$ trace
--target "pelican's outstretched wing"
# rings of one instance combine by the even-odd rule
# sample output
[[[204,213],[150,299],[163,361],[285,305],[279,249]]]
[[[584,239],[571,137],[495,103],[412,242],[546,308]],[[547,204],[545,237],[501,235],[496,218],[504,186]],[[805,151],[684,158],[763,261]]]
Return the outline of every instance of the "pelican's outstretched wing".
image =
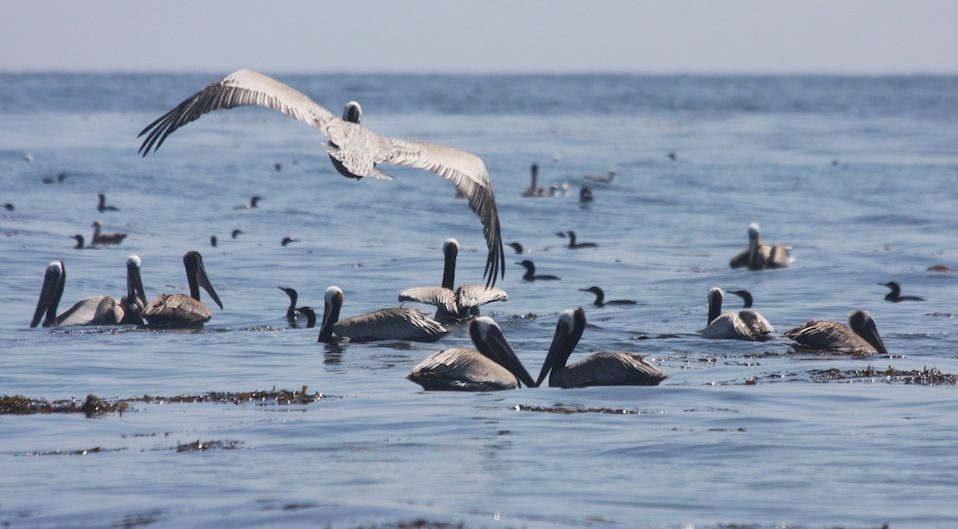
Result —
[[[267,76],[245,69],[233,73],[199,91],[143,129],[139,136],[147,135],[138,151],[144,156],[158,149],[169,135],[180,127],[213,110],[234,108],[240,106],[260,106],[276,110],[318,129],[330,140],[326,147],[331,155],[356,177],[390,178],[375,166],[380,163],[390,163],[424,169],[435,173],[452,182],[468,200],[470,207],[480,218],[489,251],[485,271],[488,285],[494,285],[497,278],[504,276],[504,254],[493,188],[484,164],[480,158],[464,151],[434,144],[381,136],[357,124],[339,118],[300,92]]]

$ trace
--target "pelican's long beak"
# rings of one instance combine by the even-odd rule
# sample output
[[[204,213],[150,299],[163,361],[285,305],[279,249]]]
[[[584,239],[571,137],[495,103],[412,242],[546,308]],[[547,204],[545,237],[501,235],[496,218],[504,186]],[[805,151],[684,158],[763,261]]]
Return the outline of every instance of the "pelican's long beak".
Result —
[[[30,325],[31,329],[37,326],[46,311],[45,327],[47,322],[54,326],[56,325],[56,312],[61,295],[62,296],[65,279],[65,269],[62,262],[52,262],[46,269],[44,280],[36,309]]]
[[[216,304],[223,310],[223,305],[209,279],[204,267],[202,260],[199,260],[197,268],[197,277],[198,283],[211,297]]]
[[[532,378],[498,327],[491,327],[487,335],[485,343],[496,357],[495,360],[506,368],[528,387],[537,387],[538,385]]]

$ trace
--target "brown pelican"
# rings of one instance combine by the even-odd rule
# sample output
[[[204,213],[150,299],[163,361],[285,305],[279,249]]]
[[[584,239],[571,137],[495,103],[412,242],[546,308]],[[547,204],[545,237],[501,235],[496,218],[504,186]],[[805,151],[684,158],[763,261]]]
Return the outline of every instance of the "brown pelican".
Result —
[[[568,231],[567,234],[569,238],[569,243],[567,247],[573,249],[590,248],[594,248],[598,246],[596,243],[588,242],[576,242],[576,235],[574,231]]]
[[[441,325],[419,310],[408,308],[385,308],[338,321],[344,298],[343,292],[339,287],[331,286],[326,291],[324,296],[325,306],[318,341],[322,342],[349,341],[401,340],[433,342],[446,335],[448,331]]]
[[[523,260],[523,261],[515,263],[525,267],[526,272],[521,278],[526,281],[547,280],[559,280],[559,277],[552,275],[536,275],[534,263],[530,260]]]
[[[146,137],[139,150],[144,156],[152,150],[156,150],[173,131],[211,111],[242,106],[261,106],[276,110],[319,129],[328,139],[327,149],[332,157],[340,162],[348,175],[357,179],[363,177],[392,178],[378,169],[377,164],[388,163],[420,168],[437,174],[452,182],[467,199],[470,207],[480,218],[488,248],[488,254],[484,276],[491,286],[504,271],[501,267],[504,256],[494,192],[486,167],[479,157],[457,149],[429,143],[381,136],[361,126],[357,115],[356,122],[341,119],[296,90],[271,78],[245,68],[233,73],[199,91],[146,127],[139,135]],[[357,103],[354,110],[360,110]]]
[[[183,259],[190,291],[190,296],[181,293],[171,294],[162,294],[154,299],[144,310],[143,315],[149,328],[156,329],[200,329],[212,316],[212,310],[200,301],[200,287],[206,290],[218,306],[222,309],[223,305],[208,278],[201,255],[195,251],[190,251],[184,255]]]
[[[701,331],[701,337],[709,339],[734,339],[763,341],[769,339],[774,329],[764,317],[752,310],[743,310],[737,313],[730,311],[722,313],[722,303],[725,295],[720,288],[710,288],[708,295],[708,302],[709,306],[707,327]]]
[[[537,386],[503,335],[501,329],[490,317],[479,317],[470,322],[470,335],[477,349],[459,348],[451,348],[429,356],[411,370],[406,378],[420,385],[426,390],[473,391],[490,391],[512,389],[517,389],[524,383],[528,388]]]
[[[454,239],[450,238],[445,241],[443,246],[444,262],[444,273],[441,287],[417,287],[404,290],[399,295],[399,301],[413,301],[433,305],[438,308],[435,319],[443,325],[464,321],[479,314],[479,306],[496,301],[508,301],[508,294],[500,288],[474,284],[462,285],[454,290],[456,262],[460,244]]]
[[[102,233],[103,222],[97,219],[93,224],[94,229],[94,233],[91,241],[91,245],[102,244],[108,245],[115,244],[119,244],[127,237],[127,233]]]
[[[286,313],[287,320],[291,326],[298,327],[300,322],[305,319],[307,322],[306,328],[312,328],[315,324],[315,314],[310,307],[301,307],[297,308],[296,305],[298,298],[298,294],[295,289],[286,287],[277,287],[286,293],[290,299],[290,303]]]
[[[780,245],[769,246],[761,244],[759,226],[756,222],[748,226],[749,246],[730,260],[730,268],[746,267],[750,270],[758,270],[788,267],[792,260],[789,253],[791,247]]]
[[[784,335],[798,343],[796,350],[805,351],[830,351],[863,355],[868,354],[889,354],[878,332],[873,318],[868,311],[858,310],[849,313],[849,326],[834,321],[820,320],[811,320],[791,329],[785,331]]]
[[[97,208],[98,212],[115,211],[119,211],[119,209],[113,206],[106,205],[106,199],[104,193],[98,193],[99,204]]]
[[[667,377],[658,367],[648,362],[644,356],[625,352],[599,352],[566,367],[566,362],[582,336],[586,323],[585,311],[580,308],[576,310],[566,310],[560,314],[555,333],[543,366],[536,383],[540,385],[550,371],[549,386],[567,388],[594,386],[608,386],[619,385],[648,386],[657,385]]]
[[[66,275],[65,262],[56,260],[48,265],[37,306],[30,327],[36,327],[43,316],[43,327],[92,325],[142,324],[140,314],[145,304],[145,296],[139,272],[141,262],[137,256],[130,256],[127,261],[127,295],[119,300],[109,296],[95,296],[78,301],[69,309],[60,315],[56,314],[65,285]]]
[[[243,204],[235,206],[233,209],[252,209],[258,207],[258,202],[263,199],[258,196],[251,196],[249,204]]]
[[[549,189],[537,186],[538,176],[538,167],[537,163],[533,163],[530,167],[531,179],[530,187],[523,191],[522,196],[525,197],[539,197],[550,196],[551,193]]]
[[[589,292],[593,293],[596,297],[593,305],[597,307],[602,307],[606,305],[633,305],[637,302],[633,300],[613,300],[605,301],[604,291],[599,286],[593,286],[586,289],[579,289],[579,291]]]
[[[884,298],[885,301],[893,302],[895,303],[903,301],[925,301],[925,299],[917,296],[900,296],[901,289],[900,286],[897,282],[892,281],[892,282],[878,284],[887,287],[892,290]]]

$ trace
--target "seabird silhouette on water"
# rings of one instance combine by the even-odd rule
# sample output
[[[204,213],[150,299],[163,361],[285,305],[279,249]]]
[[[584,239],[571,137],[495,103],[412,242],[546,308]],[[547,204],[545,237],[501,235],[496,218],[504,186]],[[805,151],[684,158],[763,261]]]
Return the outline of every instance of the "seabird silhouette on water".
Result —
[[[925,299],[917,296],[904,296],[900,295],[901,290],[900,285],[896,282],[892,281],[887,283],[879,283],[879,285],[886,286],[891,290],[884,298],[885,301],[893,302],[895,303],[905,301],[925,301]]]
[[[249,204],[241,204],[236,206],[232,209],[251,209],[258,208],[258,202],[262,200],[262,197],[256,196],[251,196]]]
[[[110,205],[106,205],[106,198],[103,193],[99,193],[98,196],[99,203],[97,209],[99,212],[114,211],[119,211],[119,209],[115,207]]]
[[[593,286],[585,289],[579,289],[579,291],[589,292],[595,294],[595,299],[593,305],[597,307],[602,307],[608,305],[633,305],[637,302],[633,300],[612,300],[606,301],[604,292],[599,286]]]
[[[559,277],[552,275],[537,275],[535,265],[531,260],[523,260],[523,261],[515,263],[525,267],[526,272],[521,278],[526,281],[547,280],[559,280]]]
[[[378,169],[379,164],[396,164],[428,170],[452,182],[467,199],[470,207],[480,218],[488,248],[488,253],[484,276],[490,286],[504,274],[504,254],[493,187],[484,163],[479,157],[461,150],[424,142],[381,136],[360,125],[361,109],[354,101],[346,106],[345,112],[356,112],[355,119],[341,119],[296,90],[269,77],[243,68],[207,86],[144,128],[139,136],[147,135],[138,151],[144,155],[159,148],[167,137],[178,128],[213,110],[247,106],[260,106],[276,110],[318,129],[328,138],[327,148],[329,155],[341,165],[335,166],[339,172],[358,179],[363,177],[392,178]]]

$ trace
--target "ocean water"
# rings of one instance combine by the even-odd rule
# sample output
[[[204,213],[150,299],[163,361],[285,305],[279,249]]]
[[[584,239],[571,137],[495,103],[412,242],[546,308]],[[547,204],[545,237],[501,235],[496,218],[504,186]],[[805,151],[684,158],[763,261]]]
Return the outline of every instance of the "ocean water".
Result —
[[[506,302],[486,306],[533,376],[539,372],[560,311],[583,306],[590,324],[572,360],[607,349],[645,353],[670,376],[659,387],[538,388],[475,394],[426,393],[403,377],[433,351],[471,343],[464,327],[435,344],[387,343],[328,345],[316,342],[318,330],[288,327],[281,285],[298,289],[301,304],[321,308],[325,287],[338,284],[345,292],[344,316],[396,305],[399,290],[441,282],[443,240],[454,236],[461,244],[457,282],[480,283],[486,254],[480,224],[449,183],[427,172],[387,167],[394,181],[342,179],[331,167],[318,132],[264,108],[217,111],[174,133],[157,153],[141,159],[136,135],[148,123],[227,71],[204,75],[0,74],[0,201],[15,208],[0,210],[0,395],[45,399],[129,400],[124,413],[0,415],[0,519],[5,527],[397,527],[411,525],[482,527],[958,527],[956,442],[958,430],[957,274],[928,269],[936,264],[958,269],[958,77],[830,77],[275,75],[336,113],[350,99],[363,103],[365,125],[379,133],[452,145],[483,157],[495,187],[504,241],[519,241],[541,272],[562,277],[556,282],[523,282],[517,256],[507,247]],[[198,249],[224,304],[201,333],[143,332],[125,328],[29,329],[46,265],[63,259],[69,271],[61,309],[86,296],[125,293],[125,259],[139,254],[148,296],[186,289],[181,257]],[[779,332],[810,319],[844,320],[856,308],[872,312],[891,356],[869,358],[794,353]],[[778,333],[765,343],[703,340],[707,290],[747,288]],[[728,260],[745,246],[748,223],[760,222],[764,242],[794,245],[790,269],[756,272],[729,269]],[[96,219],[130,236],[118,247],[75,251],[71,235],[90,236]],[[569,190],[553,197],[523,198],[532,162],[540,165],[540,184]],[[584,289],[594,284],[637,305],[596,308]],[[238,398],[252,391],[304,390],[309,402]],[[926,302],[888,303],[881,283],[894,280]],[[570,250],[556,233],[569,229],[599,248]],[[229,402],[182,402],[214,392],[231,394]],[[610,185],[591,184],[585,175],[619,173]],[[98,192],[121,211],[97,212]],[[264,198],[256,209],[233,209],[255,195]],[[577,200],[582,185],[593,189],[593,203]]]

